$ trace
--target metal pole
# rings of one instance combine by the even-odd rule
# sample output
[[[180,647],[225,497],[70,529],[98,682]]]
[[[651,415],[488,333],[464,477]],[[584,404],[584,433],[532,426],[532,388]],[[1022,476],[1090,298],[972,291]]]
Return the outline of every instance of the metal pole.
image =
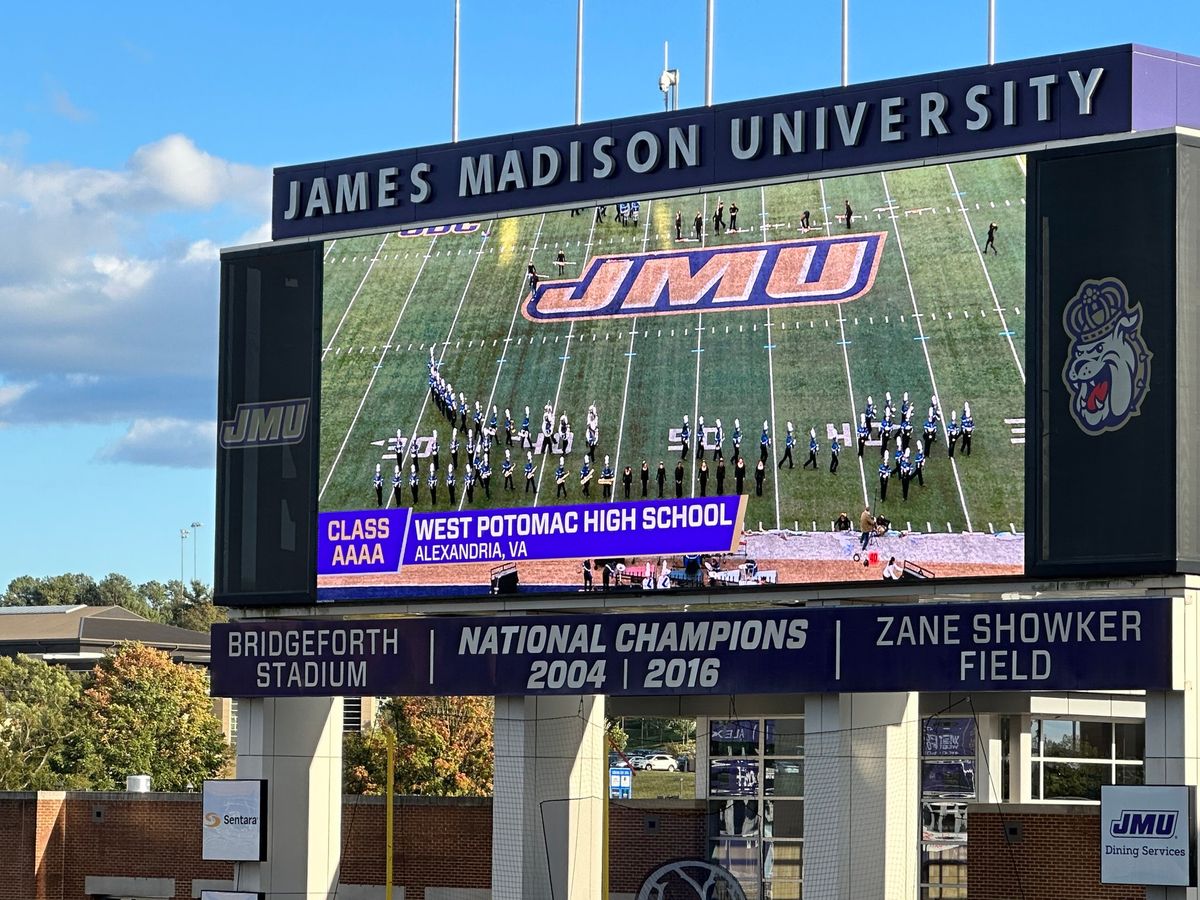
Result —
[[[707,0],[705,68],[705,107],[711,107],[713,102],[712,97],[712,82],[713,64],[714,0]]]
[[[995,0],[989,0],[988,5],[988,54],[987,59],[988,65],[994,65],[995,61]]]
[[[577,9],[576,72],[575,103],[575,124],[579,125],[582,121],[582,66],[583,44],[583,0],[578,0]]]
[[[393,894],[394,811],[394,780],[395,736],[391,729],[386,729],[386,760],[387,764],[386,785],[387,806],[385,816],[385,900],[392,900]]]
[[[202,523],[198,521],[191,522],[193,542],[193,581],[197,581],[197,563],[198,541],[198,530],[202,527]]]
[[[842,54],[841,83],[843,87],[847,86],[849,81],[848,56],[849,3],[849,0],[842,0]]]
[[[181,589],[183,589],[185,575],[184,566],[185,543],[188,536],[188,529],[180,529],[181,550],[180,561],[180,575]]]
[[[460,0],[455,0],[454,9],[453,56],[452,103],[452,142],[457,142],[459,137],[459,46]]]

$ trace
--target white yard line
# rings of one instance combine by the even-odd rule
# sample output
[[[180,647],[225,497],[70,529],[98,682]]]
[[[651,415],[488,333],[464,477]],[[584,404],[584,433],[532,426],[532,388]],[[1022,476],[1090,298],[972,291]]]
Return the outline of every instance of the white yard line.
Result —
[[[691,420],[696,442],[702,440],[699,423],[700,363],[702,353],[701,342],[703,334],[703,314],[698,312],[696,326],[696,335],[697,339],[695,352],[696,358],[695,391],[694,406]],[[704,248],[707,234],[707,194],[703,194],[702,222],[700,248]],[[694,463],[695,457],[694,451],[688,463],[691,467],[691,497],[695,498],[697,477],[696,467]]]
[[[627,370],[625,379],[620,418],[617,434],[617,445],[615,455],[614,475],[621,471],[620,464],[622,442],[624,430],[630,379],[634,355],[634,343],[637,336],[637,317],[634,316],[631,323],[631,333],[629,347],[627,354]],[[648,243],[652,206],[652,201],[647,201],[646,220],[641,252],[645,253]],[[611,497],[612,501],[617,498],[617,492],[614,488]]]
[[[334,240],[329,241],[327,246],[323,255],[323,262],[328,259],[328,257],[333,248],[337,244],[337,239],[332,239]]]
[[[501,357],[497,365],[497,370],[484,412],[486,417],[495,400],[495,395],[504,364],[507,360],[507,354],[512,342],[512,335],[515,328],[515,322],[518,315],[528,287],[528,280],[527,273],[521,273],[521,279],[513,314],[506,337],[501,346]],[[529,254],[528,262],[532,262],[534,254],[537,249],[544,224],[545,213],[542,213]],[[459,500],[458,509],[462,509],[466,500],[465,489]]]
[[[771,434],[773,440],[778,434],[775,395],[773,376],[773,355],[774,337],[771,321],[771,310],[768,305],[766,323],[769,382],[769,390],[771,409]],[[776,530],[781,530],[780,489],[781,470],[775,465],[775,452],[771,452],[769,459],[773,468],[772,477],[776,517]],[[762,214],[762,235],[765,242],[766,234],[765,187],[760,186],[760,202]]]
[[[444,340],[440,342],[442,348],[437,360],[439,368],[445,357],[445,353],[450,343],[453,333],[462,310],[471,284],[478,265],[484,254],[482,249],[489,239],[490,231],[490,225],[476,253],[476,257],[466,282],[455,313]],[[424,398],[419,412],[409,432],[409,439],[408,448],[412,448],[415,454],[414,444],[417,428],[419,428],[430,399],[430,392],[427,387],[424,392]],[[403,461],[398,451],[397,464],[401,465],[401,474],[407,478],[403,465]],[[418,469],[421,485],[425,484],[426,473]],[[390,501],[385,504],[385,508],[390,505]],[[431,348],[436,344],[431,344]]]
[[[392,344],[409,301],[413,295],[426,263],[431,256],[437,237],[435,236],[429,246],[398,315],[389,338],[380,355],[366,389],[360,402],[319,493],[318,500],[322,498],[327,489],[360,415],[389,348]],[[402,460],[398,458],[396,464],[400,464]]]
[[[360,293],[375,264],[376,263],[390,233],[386,232],[358,286],[354,292],[327,346],[323,350],[321,359],[324,360],[325,356],[333,346],[339,332],[347,317],[349,312]]]
[[[554,430],[558,428],[559,405],[560,395],[568,360],[571,354],[572,345],[574,320],[572,320],[569,329],[553,405],[552,420]],[[594,209],[592,219],[580,269],[582,275],[590,258],[590,249],[593,242],[596,220]],[[546,451],[542,456],[538,469],[538,474],[533,505],[537,507],[547,457],[552,456],[548,446]],[[597,464],[596,460],[591,460],[593,472]],[[595,480],[598,482],[598,475]]]
[[[870,503],[863,460],[857,453],[857,444],[856,431],[858,423],[858,414],[848,356],[848,346],[845,333],[844,320],[839,304],[838,311],[838,318],[841,337],[841,345],[849,393],[851,417],[851,438],[855,441],[854,446],[855,457],[857,458],[864,499],[864,507],[868,507]],[[824,182],[823,178],[819,182],[823,208],[827,205]],[[827,215],[825,227],[827,236],[831,236],[831,224]]]
[[[893,212],[890,217],[907,283],[914,315],[913,317],[917,324],[919,336],[931,381],[934,396],[943,397],[937,386],[928,349],[926,337],[923,330],[922,318],[918,308],[914,289],[906,259],[900,234],[899,217]],[[950,458],[960,500],[966,521],[967,531],[973,531],[956,460]],[[893,205],[885,172],[881,174],[888,207]],[[942,416],[941,423],[948,447],[949,439],[946,421]]]
[[[999,316],[1003,331],[1011,350],[1022,384],[1026,384],[1026,378],[1020,358],[1012,338],[1012,333],[1007,325],[1003,309],[999,303],[996,291],[972,226],[968,209],[964,203],[951,166],[946,163],[946,169],[949,174],[953,191],[959,202],[960,210],[964,218],[964,222],[971,239],[990,291],[995,308]]]

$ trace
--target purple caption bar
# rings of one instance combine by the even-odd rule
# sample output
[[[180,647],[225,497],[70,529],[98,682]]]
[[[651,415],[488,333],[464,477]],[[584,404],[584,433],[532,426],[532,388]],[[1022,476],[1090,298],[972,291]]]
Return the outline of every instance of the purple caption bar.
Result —
[[[735,551],[741,535],[747,497],[735,496],[451,512],[412,513],[411,509],[351,511],[319,514],[318,575],[396,572],[403,565],[415,565],[668,555]]]

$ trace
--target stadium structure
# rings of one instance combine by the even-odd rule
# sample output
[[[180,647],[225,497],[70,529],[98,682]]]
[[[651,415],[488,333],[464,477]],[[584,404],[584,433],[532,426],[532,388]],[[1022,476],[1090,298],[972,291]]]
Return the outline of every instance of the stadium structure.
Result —
[[[486,887],[457,869],[404,886],[436,898],[941,898],[1196,897],[1194,790],[1200,778],[1200,700],[1197,690],[1200,465],[1182,425],[1197,406],[1200,60],[1129,45],[889,81],[281,168],[275,172],[272,244],[223,252],[217,594],[236,617],[213,631],[213,691],[239,700],[238,768],[271,825],[242,845],[237,888],[273,898],[336,897],[342,862],[340,695],[483,695],[495,697],[495,790]],[[649,814],[614,883],[607,839],[626,784],[607,756],[605,716],[696,717],[693,842],[655,841],[668,819]],[[1131,226],[1114,228],[1113,210],[1130,211]]]

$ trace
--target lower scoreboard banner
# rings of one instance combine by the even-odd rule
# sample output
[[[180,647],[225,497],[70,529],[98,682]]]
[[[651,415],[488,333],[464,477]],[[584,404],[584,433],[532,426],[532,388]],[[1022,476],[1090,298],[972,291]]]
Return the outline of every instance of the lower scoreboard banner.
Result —
[[[655,694],[1126,689],[1171,689],[1171,599],[1162,598],[1120,599],[803,608],[704,613],[614,614],[546,617],[369,619],[337,622],[281,621],[218,624],[212,630],[212,694],[225,697],[397,695]]]
[[[746,496],[723,497],[633,502],[618,504],[580,504],[517,510],[473,510],[415,513],[409,507],[319,514],[318,575],[329,575],[398,572],[402,566],[465,562],[570,559],[580,557],[579,547],[588,549],[582,556],[617,557],[650,554],[733,552],[741,536]]]

